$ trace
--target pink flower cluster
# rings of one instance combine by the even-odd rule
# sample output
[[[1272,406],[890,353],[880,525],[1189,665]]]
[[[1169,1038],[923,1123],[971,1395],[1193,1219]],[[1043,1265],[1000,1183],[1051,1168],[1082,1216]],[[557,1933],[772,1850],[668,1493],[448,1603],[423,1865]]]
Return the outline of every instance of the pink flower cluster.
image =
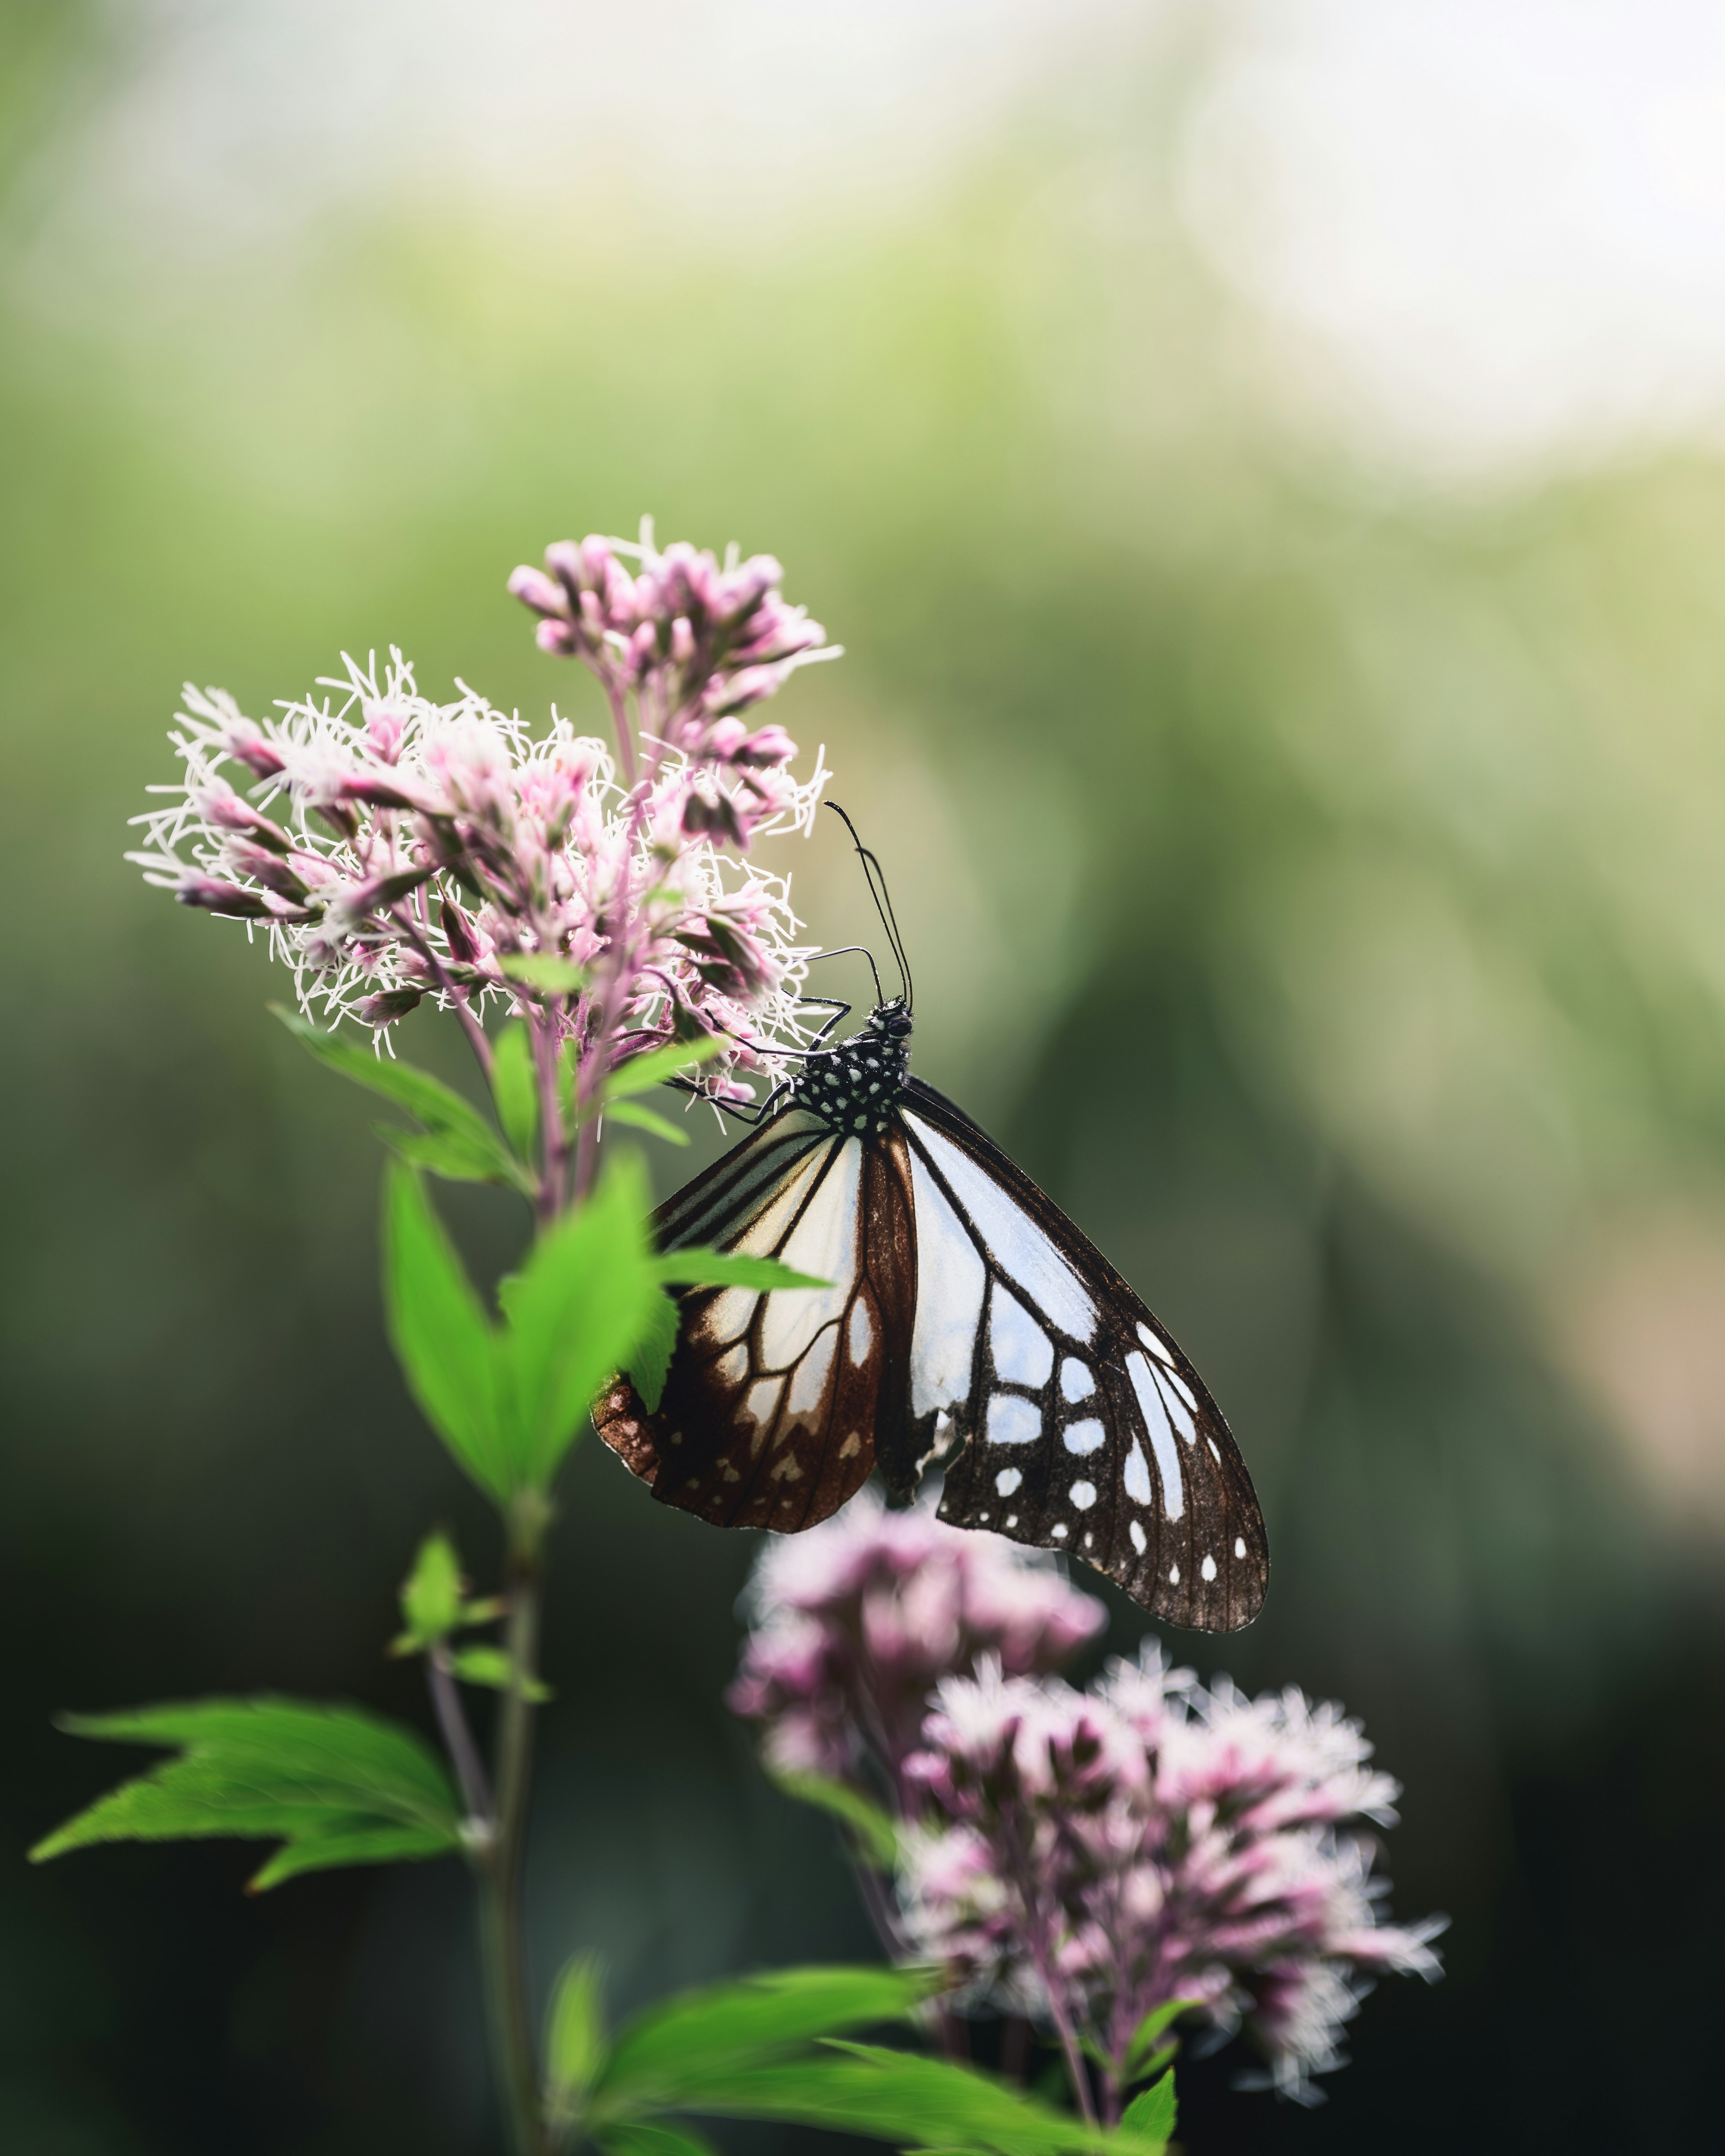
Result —
[[[1137,2073],[1132,2041],[1148,2014],[1174,2003],[1223,2037],[1245,2024],[1285,2093],[1311,2098],[1313,2076],[1343,2062],[1338,2040],[1373,1971],[1438,1972],[1430,1943],[1441,1920],[1404,1928],[1380,1921],[1368,1823],[1391,1824],[1397,1784],[1372,1767],[1358,1723],[1293,1690],[1255,1700],[1168,1667],[1153,1643],[1083,1693],[1055,1675],[1103,1627],[1103,1606],[1071,1587],[1054,1563],[990,1537],[943,1527],[927,1506],[891,1513],[866,1491],[842,1514],[806,1535],[768,1544],[750,1591],[753,1623],[729,1703],[761,1727],[768,1763],[780,1774],[818,1775],[884,1803],[900,1824],[897,1902],[862,1867],[861,1889],[889,1949],[944,1964],[956,1993],[1052,2025],[1087,2102],[1092,2061],[1101,2115],[1116,2117]]]
[[[1372,1971],[1439,1972],[1430,1943],[1443,1920],[1402,1928],[1379,1920],[1373,1845],[1361,1823],[1392,1824],[1397,1784],[1367,1765],[1371,1747],[1336,1706],[1313,1706],[1296,1689],[1249,1701],[1224,1681],[1206,1691],[1188,1671],[1170,1671],[1153,1644],[1136,1662],[1117,1662],[1088,1696],[1057,1681],[1013,1678],[995,1666],[943,1681],[907,1774],[932,1799],[929,1825],[911,1842],[901,1888],[909,1936],[971,1984],[1051,2020],[1072,2053],[1102,2060],[1103,2114],[1117,2107],[1136,2030],[1153,2010],[1182,2000],[1224,2033],[1245,2022],[1285,2093],[1311,2098],[1312,2076],[1344,2063],[1338,2040]]]
[[[907,1815],[921,1810],[922,1794],[906,1780],[906,1762],[919,1747],[932,1693],[943,1677],[978,1668],[986,1656],[1016,1676],[1056,1671],[1106,1621],[1101,1604],[1073,1589],[1051,1563],[998,1538],[942,1526],[927,1505],[891,1512],[867,1489],[836,1517],[805,1534],[768,1544],[750,1591],[757,1621],[728,1698],[733,1710],[760,1724],[768,1763],[781,1772],[814,1774],[845,1783]]]
[[[544,572],[523,564],[510,578],[510,589],[541,618],[536,640],[548,652],[579,657],[596,675],[617,708],[631,695],[638,701],[644,734],[698,762],[729,770],[737,783],[727,791],[716,786],[689,804],[697,824],[746,845],[752,801],[775,812],[783,805],[782,770],[795,750],[781,727],[749,731],[738,715],[773,694],[802,665],[839,655],[804,609],[787,605],[780,593],[781,565],[765,555],[720,565],[711,553],[679,542],[656,553],[648,524],[637,547],[592,535],[579,543],[561,542],[547,549]],[[620,556],[637,562],[633,575]]]
[[[585,1099],[603,1071],[658,1045],[721,1039],[726,1047],[701,1082],[716,1101],[752,1099],[744,1074],[773,1070],[773,1049],[803,1037],[796,1000],[809,952],[797,944],[787,885],[742,858],[759,837],[810,828],[826,773],[800,783],[790,772],[796,745],[776,726],[750,732],[736,713],[778,688],[796,665],[829,654],[819,628],[780,598],[778,565],[765,557],[724,570],[686,545],[655,555],[646,536],[640,548],[593,538],[550,550],[562,581],[518,571],[511,584],[545,615],[540,641],[584,659],[611,702],[616,755],[559,717],[538,735],[466,689],[449,706],[426,701],[398,652],[382,675],[347,660],[346,677],[259,725],[221,692],[188,689],[174,742],[186,772],[167,805],[142,818],[148,844],[131,857],[185,903],[261,925],[295,973],[300,1004],[387,1028],[428,996],[460,1009],[484,1058],[475,1014],[492,998],[520,1008],[551,1060],[572,1043]],[[619,564],[624,552],[640,557],[633,578]]]

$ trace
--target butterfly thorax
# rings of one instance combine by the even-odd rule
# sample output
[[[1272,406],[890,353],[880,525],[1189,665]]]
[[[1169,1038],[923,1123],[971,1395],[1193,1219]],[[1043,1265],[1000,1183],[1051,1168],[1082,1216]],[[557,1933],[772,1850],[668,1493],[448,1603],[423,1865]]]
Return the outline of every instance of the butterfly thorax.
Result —
[[[860,1031],[830,1048],[813,1051],[803,1060],[797,1076],[790,1082],[790,1105],[814,1114],[834,1130],[855,1134],[883,1132],[906,1075],[911,1021],[900,998],[876,1009]]]

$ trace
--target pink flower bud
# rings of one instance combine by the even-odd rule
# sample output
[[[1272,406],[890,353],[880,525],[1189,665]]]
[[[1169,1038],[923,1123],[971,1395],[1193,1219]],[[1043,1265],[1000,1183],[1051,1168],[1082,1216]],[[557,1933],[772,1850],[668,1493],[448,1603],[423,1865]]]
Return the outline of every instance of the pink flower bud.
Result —
[[[578,646],[578,634],[569,622],[555,619],[546,619],[539,621],[535,632],[535,640],[539,649],[552,655],[564,656],[573,655]],[[591,598],[591,594],[583,594],[584,598]]]
[[[679,665],[685,666],[695,658],[696,641],[692,628],[686,615],[680,614],[672,621],[670,645],[671,656]]]
[[[175,886],[174,896],[181,904],[211,911],[215,913],[244,918],[270,917],[275,911],[260,892],[250,891],[236,884],[200,875],[188,874]]]
[[[423,999],[423,992],[417,988],[403,988],[375,993],[362,999],[358,1004],[356,1014],[363,1023],[382,1029],[411,1014]]]
[[[780,726],[771,725],[758,731],[740,744],[733,752],[731,760],[739,764],[764,768],[780,766],[793,759],[797,752],[796,745]]]
[[[520,565],[510,574],[506,586],[511,593],[536,612],[547,616],[567,617],[571,599],[561,584],[531,565]]]

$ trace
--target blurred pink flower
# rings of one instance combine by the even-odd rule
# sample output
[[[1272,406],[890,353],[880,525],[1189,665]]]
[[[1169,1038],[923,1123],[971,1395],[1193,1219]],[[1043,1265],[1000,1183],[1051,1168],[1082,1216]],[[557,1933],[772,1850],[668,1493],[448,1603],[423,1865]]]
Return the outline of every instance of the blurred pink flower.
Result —
[[[903,1770],[934,1802],[936,1823],[908,1837],[901,1896],[907,1936],[973,1988],[1053,2022],[1076,2073],[1082,2051],[1110,2062],[1102,2077],[1105,2116],[1117,2115],[1133,2034],[1153,2009],[1182,1999],[1224,2034],[1244,2021],[1266,2055],[1276,2087],[1310,2100],[1312,2076],[1344,2063],[1338,2038],[1373,1971],[1439,1972],[1430,1943],[1442,1919],[1403,1928],[1379,1921],[1373,1846],[1358,1823],[1391,1824],[1397,1784],[1366,1765],[1370,1751],[1358,1723],[1292,1690],[1249,1702],[1224,1680],[1208,1691],[1187,1671],[1170,1671],[1153,1643],[1136,1662],[1117,1662],[1089,1696],[1055,1680],[1008,1675],[997,1662],[942,1683],[921,1749]]]
[[[905,1780],[905,1762],[916,1747],[932,1693],[943,1679],[974,1670],[986,1656],[1016,1675],[1060,1669],[1106,1622],[1102,1604],[1071,1587],[1052,1563],[993,1537],[942,1526],[927,1505],[892,1512],[868,1489],[832,1520],[803,1535],[768,1543],[749,1592],[755,1623],[728,1700],[736,1712],[761,1724],[768,1760],[781,1771],[811,1772],[860,1788],[901,1813],[921,1806],[921,1793]]]

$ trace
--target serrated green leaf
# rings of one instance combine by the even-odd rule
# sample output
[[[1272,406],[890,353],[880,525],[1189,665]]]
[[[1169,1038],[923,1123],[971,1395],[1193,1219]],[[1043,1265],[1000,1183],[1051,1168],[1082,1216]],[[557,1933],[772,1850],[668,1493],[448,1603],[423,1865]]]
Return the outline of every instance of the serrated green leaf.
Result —
[[[604,1113],[607,1122],[643,1131],[675,1146],[686,1147],[691,1142],[688,1133],[675,1123],[631,1101],[624,1100],[606,1106]]]
[[[1152,2156],[1136,2133],[1106,2134],[1066,2113],[1051,2109],[993,2076],[937,2058],[851,2043],[827,2043],[822,2056],[757,2065],[716,2063],[682,2107],[707,2115],[777,2120],[861,2134],[918,2149],[964,2148],[997,2156],[1097,2156],[1111,2148],[1118,2156]]]
[[[1173,2072],[1168,2071],[1127,2105],[1122,2117],[1122,2128],[1141,2138],[1158,2150],[1164,2149],[1177,2124],[1178,2109]]]
[[[59,1725],[69,1732],[102,1740],[174,1748],[180,1753],[106,1794],[35,1845],[31,1861],[42,1861],[76,1848],[112,1840],[223,1838],[280,1840],[286,1845],[250,1882],[258,1892],[298,1872],[350,1864],[429,1856],[460,1847],[460,1817],[453,1789],[439,1761],[415,1732],[358,1710],[265,1697],[172,1703],[98,1717],[65,1716]]]
[[[452,1164],[446,1168],[429,1157],[419,1163],[460,1180],[487,1180],[531,1190],[531,1182],[482,1116],[465,1098],[429,1074],[400,1061],[375,1055],[321,1029],[281,1006],[270,1005],[275,1015],[315,1058],[327,1067],[403,1108],[424,1127],[426,1135],[444,1141],[440,1157]],[[415,1134],[382,1132],[393,1143],[413,1141]]]
[[[679,1332],[680,1313],[677,1305],[662,1292],[658,1295],[630,1361],[627,1374],[649,1414],[658,1411]]]
[[[505,1502],[516,1479],[500,1382],[496,1337],[414,1171],[393,1163],[388,1173],[384,1211],[384,1296],[390,1338],[415,1402],[458,1461],[488,1495]]]
[[[509,1656],[502,1650],[490,1645],[461,1649],[450,1655],[450,1666],[454,1674],[464,1682],[504,1692],[512,1689],[514,1666]],[[522,1687],[524,1697],[541,1704],[554,1697],[550,1688],[536,1679],[528,1679]]]
[[[772,1775],[777,1787],[793,1798],[824,1810],[839,1820],[850,1832],[864,1860],[874,1869],[888,1874],[895,1871],[899,1861],[899,1835],[895,1823],[885,1810],[860,1792],[835,1780],[812,1773],[778,1772]]]
[[[552,2124],[565,2124],[574,2118],[584,2097],[602,2071],[608,2050],[603,2007],[603,1962],[592,1953],[572,1958],[559,1975],[547,2016],[546,2036],[547,2106]]]
[[[723,1253],[705,1246],[691,1245],[660,1252],[654,1260],[657,1278],[669,1285],[728,1286],[767,1290],[829,1288],[832,1281],[800,1273],[773,1259]]]
[[[598,1188],[579,1213],[555,1224],[539,1239],[522,1270],[507,1283],[503,1299],[506,1322],[504,1349],[512,1389],[520,1451],[516,1471],[526,1482],[544,1488],[585,1423],[594,1395],[614,1372],[629,1365],[638,1344],[655,1323],[659,1293],[646,1240],[647,1185],[641,1163],[629,1153],[614,1153],[606,1163]]]
[[[525,1163],[532,1160],[539,1129],[539,1091],[531,1039],[526,1025],[517,1019],[503,1029],[493,1045],[492,1091],[499,1122],[514,1152]]]
[[[500,961],[501,969],[508,978],[538,994],[566,997],[579,994],[589,979],[587,971],[572,961],[557,954],[536,952],[509,955]]]
[[[713,1060],[734,1045],[725,1040],[710,1036],[696,1042],[675,1044],[638,1055],[608,1075],[598,1087],[593,1107],[608,1112],[616,1101],[648,1091],[695,1067]]]
[[[660,2003],[634,2017],[619,2035],[595,2097],[607,2109],[708,2108],[704,2094],[713,2081],[747,2063],[782,2057],[819,2035],[904,2019],[937,1986],[938,1978],[927,1970],[817,1966],[778,1972],[716,1985]]]
[[[459,1558],[449,1537],[438,1531],[425,1538],[416,1554],[413,1568],[401,1591],[400,1602],[408,1632],[418,1645],[425,1645],[445,1637],[462,1622],[462,1578]]]

